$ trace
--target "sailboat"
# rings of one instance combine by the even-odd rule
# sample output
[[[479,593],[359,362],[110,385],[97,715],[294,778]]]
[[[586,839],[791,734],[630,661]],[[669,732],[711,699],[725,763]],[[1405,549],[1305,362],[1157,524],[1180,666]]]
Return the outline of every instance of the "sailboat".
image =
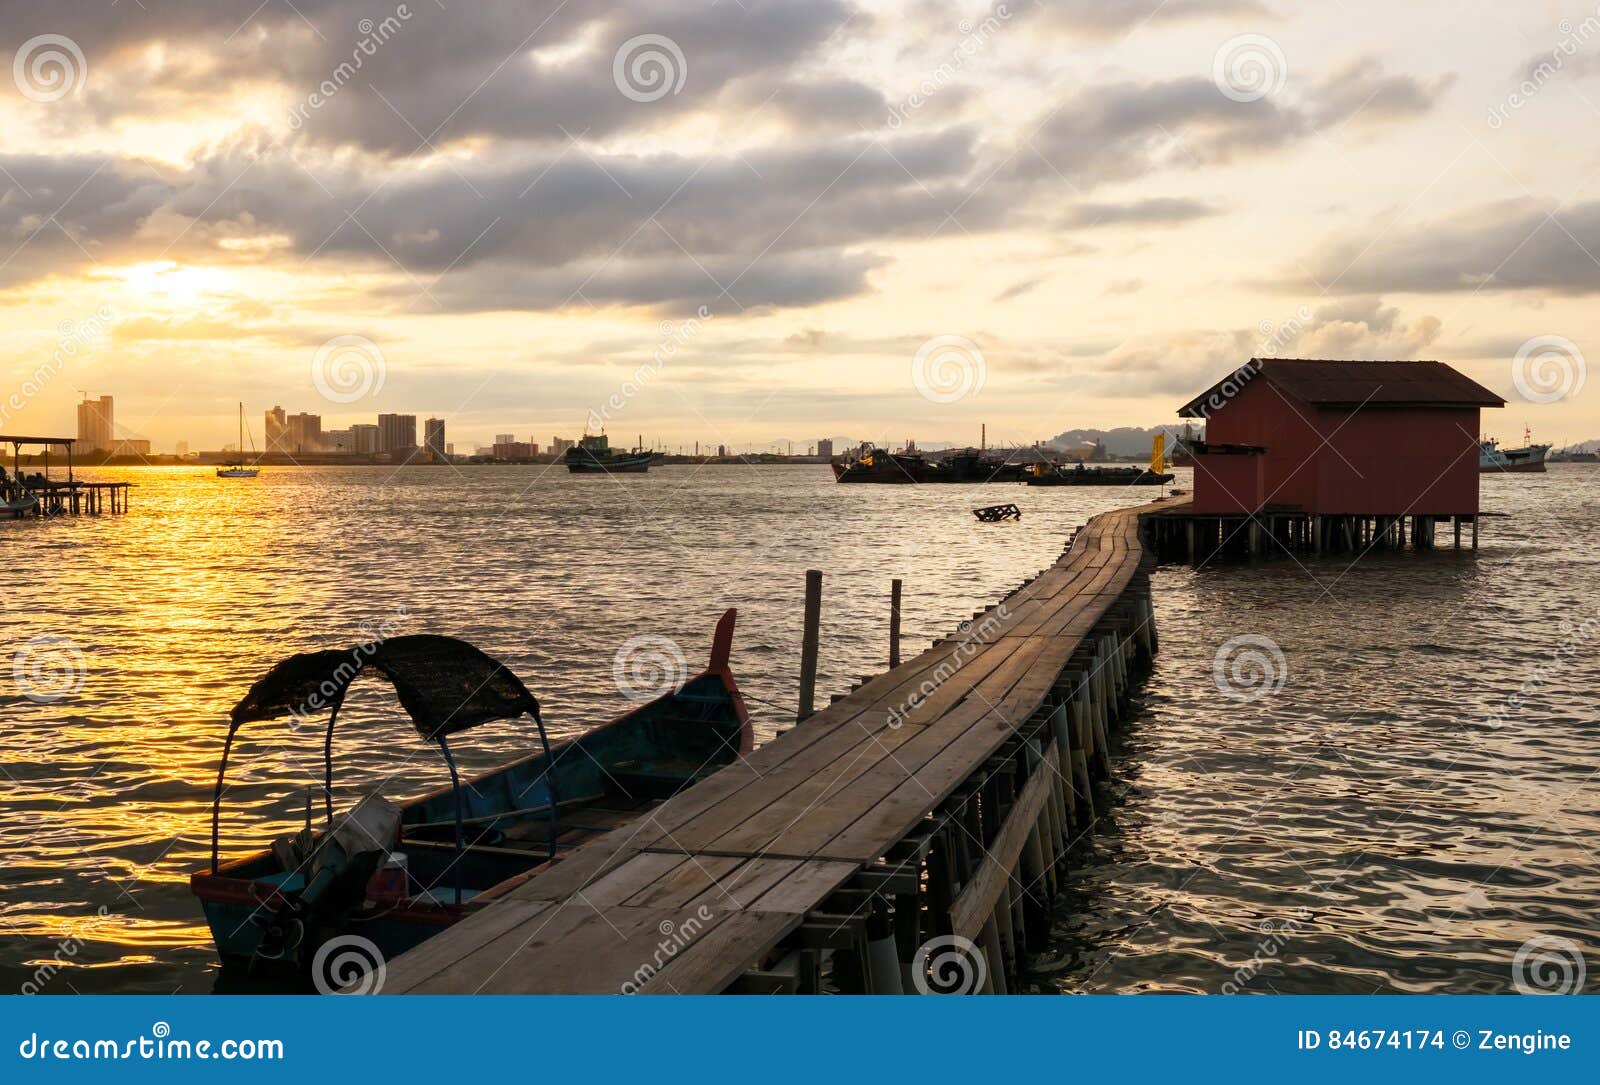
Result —
[[[216,477],[221,478],[255,478],[260,474],[259,468],[252,466],[247,466],[240,460],[230,462],[216,470]],[[244,442],[245,428],[242,400],[239,404],[239,438],[235,448],[241,450]],[[252,453],[255,453],[252,436],[251,443]]]

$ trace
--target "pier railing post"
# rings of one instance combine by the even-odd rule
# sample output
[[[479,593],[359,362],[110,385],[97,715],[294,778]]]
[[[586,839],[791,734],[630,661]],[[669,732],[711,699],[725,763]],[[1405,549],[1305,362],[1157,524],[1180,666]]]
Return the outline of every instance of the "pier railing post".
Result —
[[[900,644],[902,581],[897,578],[892,580],[891,589],[891,607],[889,641],[889,667],[893,669],[901,664]]]
[[[821,570],[807,570],[806,575],[803,634],[797,722],[803,722],[814,713],[815,685],[818,655],[822,576]]]

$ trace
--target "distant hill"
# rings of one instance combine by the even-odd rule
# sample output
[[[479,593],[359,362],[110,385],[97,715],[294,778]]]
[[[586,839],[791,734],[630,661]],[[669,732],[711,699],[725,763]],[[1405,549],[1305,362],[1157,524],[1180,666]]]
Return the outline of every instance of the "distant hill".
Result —
[[[1154,435],[1158,432],[1166,432],[1170,439],[1175,434],[1181,434],[1181,428],[1168,426],[1147,428],[1121,427],[1108,430],[1094,429],[1075,429],[1064,432],[1051,439],[1048,443],[1057,448],[1070,449],[1093,443],[1097,440],[1104,442],[1107,450],[1112,456],[1141,456],[1149,454]],[[1203,429],[1198,426],[1195,430],[1195,437],[1203,436]]]

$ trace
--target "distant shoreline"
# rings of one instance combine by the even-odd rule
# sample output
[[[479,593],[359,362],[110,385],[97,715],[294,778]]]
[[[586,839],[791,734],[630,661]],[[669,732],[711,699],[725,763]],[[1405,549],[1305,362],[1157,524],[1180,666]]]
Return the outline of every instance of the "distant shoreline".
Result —
[[[345,467],[374,467],[385,468],[408,467],[565,467],[565,461],[545,458],[522,460],[457,459],[449,462],[380,460],[370,457],[355,457],[344,459],[315,458],[303,460],[291,460],[280,457],[265,457],[260,459],[246,458],[244,462],[250,466],[279,469]],[[237,456],[208,456],[198,459],[171,456],[113,457],[102,459],[74,458],[73,468],[167,468],[176,467],[209,468],[239,461]],[[651,466],[829,466],[829,460],[812,457],[779,457],[770,455],[739,457],[691,457],[668,456],[657,459]],[[40,468],[45,462],[41,455],[25,455],[20,458],[21,465]],[[48,460],[52,468],[67,466],[65,455],[52,455]]]

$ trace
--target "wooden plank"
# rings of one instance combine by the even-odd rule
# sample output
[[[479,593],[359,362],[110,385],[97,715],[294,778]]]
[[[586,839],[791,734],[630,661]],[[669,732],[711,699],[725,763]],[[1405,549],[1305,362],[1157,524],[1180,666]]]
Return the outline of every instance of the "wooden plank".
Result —
[[[412,992],[425,982],[469,955],[484,944],[537,918],[557,906],[553,901],[509,900],[494,904],[476,915],[456,924],[387,964],[383,993],[400,994]]]
[[[771,948],[799,926],[803,919],[802,914],[771,911],[734,913],[709,931],[701,934],[638,989],[639,994],[693,993],[720,993],[743,973],[758,964]]]
[[[763,857],[745,859],[740,868],[686,903],[691,905],[703,904],[738,910],[744,909],[771,889],[798,871],[804,862],[797,859],[778,859]]]
[[[676,907],[681,906],[715,888],[722,879],[729,877],[749,860],[726,857],[705,857],[690,855],[682,864],[623,902],[629,906],[648,907]]]
[[[657,884],[690,861],[687,856],[655,853],[638,853],[629,857],[624,863],[595,880],[592,884],[575,891],[573,897],[594,907],[603,907],[620,904],[641,891]]]
[[[747,911],[810,912],[848,881],[859,870],[859,864],[843,861],[812,860],[802,864],[780,883],[748,905]]]
[[[961,891],[952,905],[950,916],[953,934],[975,940],[982,932],[983,924],[994,911],[995,905],[1018,865],[1024,844],[1038,822],[1046,800],[1051,792],[1051,783],[1057,757],[1053,740],[1009,812],[999,832],[985,851],[984,857],[973,877]]]

